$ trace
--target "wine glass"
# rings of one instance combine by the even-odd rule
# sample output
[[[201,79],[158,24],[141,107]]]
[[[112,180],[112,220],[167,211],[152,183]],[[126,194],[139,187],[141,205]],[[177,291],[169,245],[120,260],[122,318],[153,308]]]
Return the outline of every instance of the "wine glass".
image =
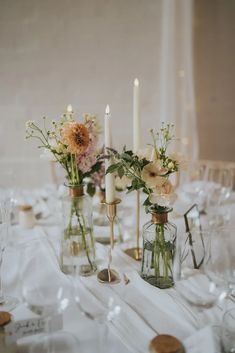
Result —
[[[222,304],[228,293],[228,282],[227,278],[230,268],[229,259],[227,255],[227,246],[225,246],[223,240],[215,230],[193,230],[189,233],[180,236],[178,236],[173,271],[175,286],[176,290],[189,305],[197,310],[198,314],[204,314],[205,309],[209,309],[213,307],[218,303]],[[195,239],[201,239],[201,243],[195,242]],[[188,241],[189,234],[191,235],[191,241]],[[199,321],[203,323],[203,316]]]
[[[227,200],[230,196],[232,191],[233,181],[233,172],[232,168],[228,167],[223,167],[215,165],[210,165],[212,166],[208,166],[206,176],[207,174],[208,187],[208,191],[206,201],[206,213],[207,211],[209,225],[214,226],[222,226],[227,219],[228,221],[228,214],[229,214],[228,210],[222,207]]]
[[[10,212],[11,206],[9,197],[4,199],[2,198],[0,201],[0,310],[8,311],[12,310],[16,307],[18,303],[18,299],[8,295],[3,294],[3,285],[2,280],[3,274],[2,267],[3,269],[2,263],[3,265],[3,256],[6,248],[9,243],[9,238],[10,216]]]
[[[229,289],[229,294],[231,294],[234,298],[235,296],[235,244],[234,231],[232,227],[231,226],[229,227],[222,227],[218,228],[217,232],[217,236],[221,238],[223,243],[223,246],[226,247],[227,251],[227,256],[229,263],[229,267],[227,272],[226,270],[226,279],[228,283]]]
[[[52,325],[54,315],[61,315],[63,311],[67,308],[72,298],[71,293],[71,287],[70,283],[62,273],[56,272],[57,268],[54,267],[49,257],[46,261],[45,251],[38,241],[32,241],[27,244],[21,244],[21,257],[24,262],[21,266],[21,281],[22,287],[21,291],[23,301],[32,312],[41,316],[44,318],[45,328],[46,333],[41,335],[30,347],[30,353],[60,353],[64,352],[73,353],[77,352],[79,344],[75,336],[67,332],[61,331],[57,331],[53,332]]]
[[[74,298],[77,306],[83,316],[90,320],[94,322],[97,334],[97,350],[99,353],[103,353],[105,347],[106,351],[109,345],[108,338],[108,323],[113,321],[117,318],[121,311],[121,306],[117,297],[115,297],[114,293],[110,294],[108,286],[105,287],[105,291],[100,298],[99,300],[96,296],[96,292],[95,294],[91,293],[84,283],[82,279],[79,274],[79,270],[74,266],[74,272],[71,278],[73,283],[74,293]]]
[[[204,213],[205,204],[206,198],[206,186],[205,182],[206,170],[206,164],[204,164],[199,161],[190,161],[189,165],[186,182],[182,185],[182,190],[188,198],[190,200],[190,204],[197,204],[199,209],[200,213]]]

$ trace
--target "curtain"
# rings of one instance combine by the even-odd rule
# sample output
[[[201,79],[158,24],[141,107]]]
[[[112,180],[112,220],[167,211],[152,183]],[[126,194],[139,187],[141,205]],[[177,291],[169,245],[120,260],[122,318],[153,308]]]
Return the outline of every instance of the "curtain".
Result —
[[[162,0],[162,13],[160,55],[159,90],[159,120],[166,122],[172,122],[175,126],[175,136],[180,139],[175,141],[174,148],[182,153],[189,159],[198,159],[198,135],[195,108],[194,86],[193,63],[193,30],[192,26],[193,20],[193,0]]]

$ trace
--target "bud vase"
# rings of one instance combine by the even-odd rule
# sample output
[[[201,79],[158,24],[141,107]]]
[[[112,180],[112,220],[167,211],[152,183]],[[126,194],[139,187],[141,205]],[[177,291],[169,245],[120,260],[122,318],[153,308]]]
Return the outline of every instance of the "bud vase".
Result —
[[[173,259],[175,254],[176,238],[177,231],[176,226],[168,221],[168,213],[172,210],[167,208],[163,211],[158,213],[156,212],[152,213],[152,219],[143,226],[143,251],[141,273],[141,277],[149,283],[161,289],[168,288],[173,286]]]
[[[97,269],[95,261],[95,245],[93,235],[92,210],[92,203],[90,197],[84,194],[82,185],[78,187],[69,187],[69,196],[64,197],[63,202],[63,207],[64,227],[61,248],[61,268],[64,273],[71,273],[76,269],[81,276],[88,276],[93,274]]]

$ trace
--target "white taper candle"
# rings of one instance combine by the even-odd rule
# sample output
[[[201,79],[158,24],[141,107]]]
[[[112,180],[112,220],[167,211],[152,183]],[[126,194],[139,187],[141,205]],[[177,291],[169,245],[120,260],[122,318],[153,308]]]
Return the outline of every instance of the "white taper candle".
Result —
[[[139,82],[137,78],[134,80],[133,97],[133,150],[135,154],[141,147],[141,133],[140,114],[140,103],[139,94],[140,96]]]
[[[114,174],[110,174],[105,175],[105,198],[107,203],[111,203],[115,201],[115,181]],[[105,121],[105,148],[112,148],[112,136],[111,121],[111,117],[109,105],[106,106],[104,121]],[[105,172],[112,163],[112,160],[105,160]],[[106,152],[107,154],[107,149]]]

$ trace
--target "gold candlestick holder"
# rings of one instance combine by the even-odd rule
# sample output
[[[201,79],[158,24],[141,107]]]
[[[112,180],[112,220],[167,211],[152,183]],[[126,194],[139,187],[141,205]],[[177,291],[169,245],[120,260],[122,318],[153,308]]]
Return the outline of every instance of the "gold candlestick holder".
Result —
[[[136,208],[136,247],[126,249],[124,252],[129,256],[133,258],[134,260],[139,261],[142,259],[142,250],[139,245],[140,231],[140,192],[141,191],[137,190],[137,194],[136,203],[137,207]]]
[[[105,202],[106,207],[107,217],[109,221],[110,229],[110,245],[108,257],[108,267],[98,272],[97,277],[98,281],[101,283],[105,283],[114,284],[120,282],[120,277],[118,273],[118,272],[113,269],[111,269],[112,257],[112,251],[114,247],[114,221],[116,216],[117,210],[117,206],[121,201],[120,199],[116,199],[114,202],[110,203]]]

